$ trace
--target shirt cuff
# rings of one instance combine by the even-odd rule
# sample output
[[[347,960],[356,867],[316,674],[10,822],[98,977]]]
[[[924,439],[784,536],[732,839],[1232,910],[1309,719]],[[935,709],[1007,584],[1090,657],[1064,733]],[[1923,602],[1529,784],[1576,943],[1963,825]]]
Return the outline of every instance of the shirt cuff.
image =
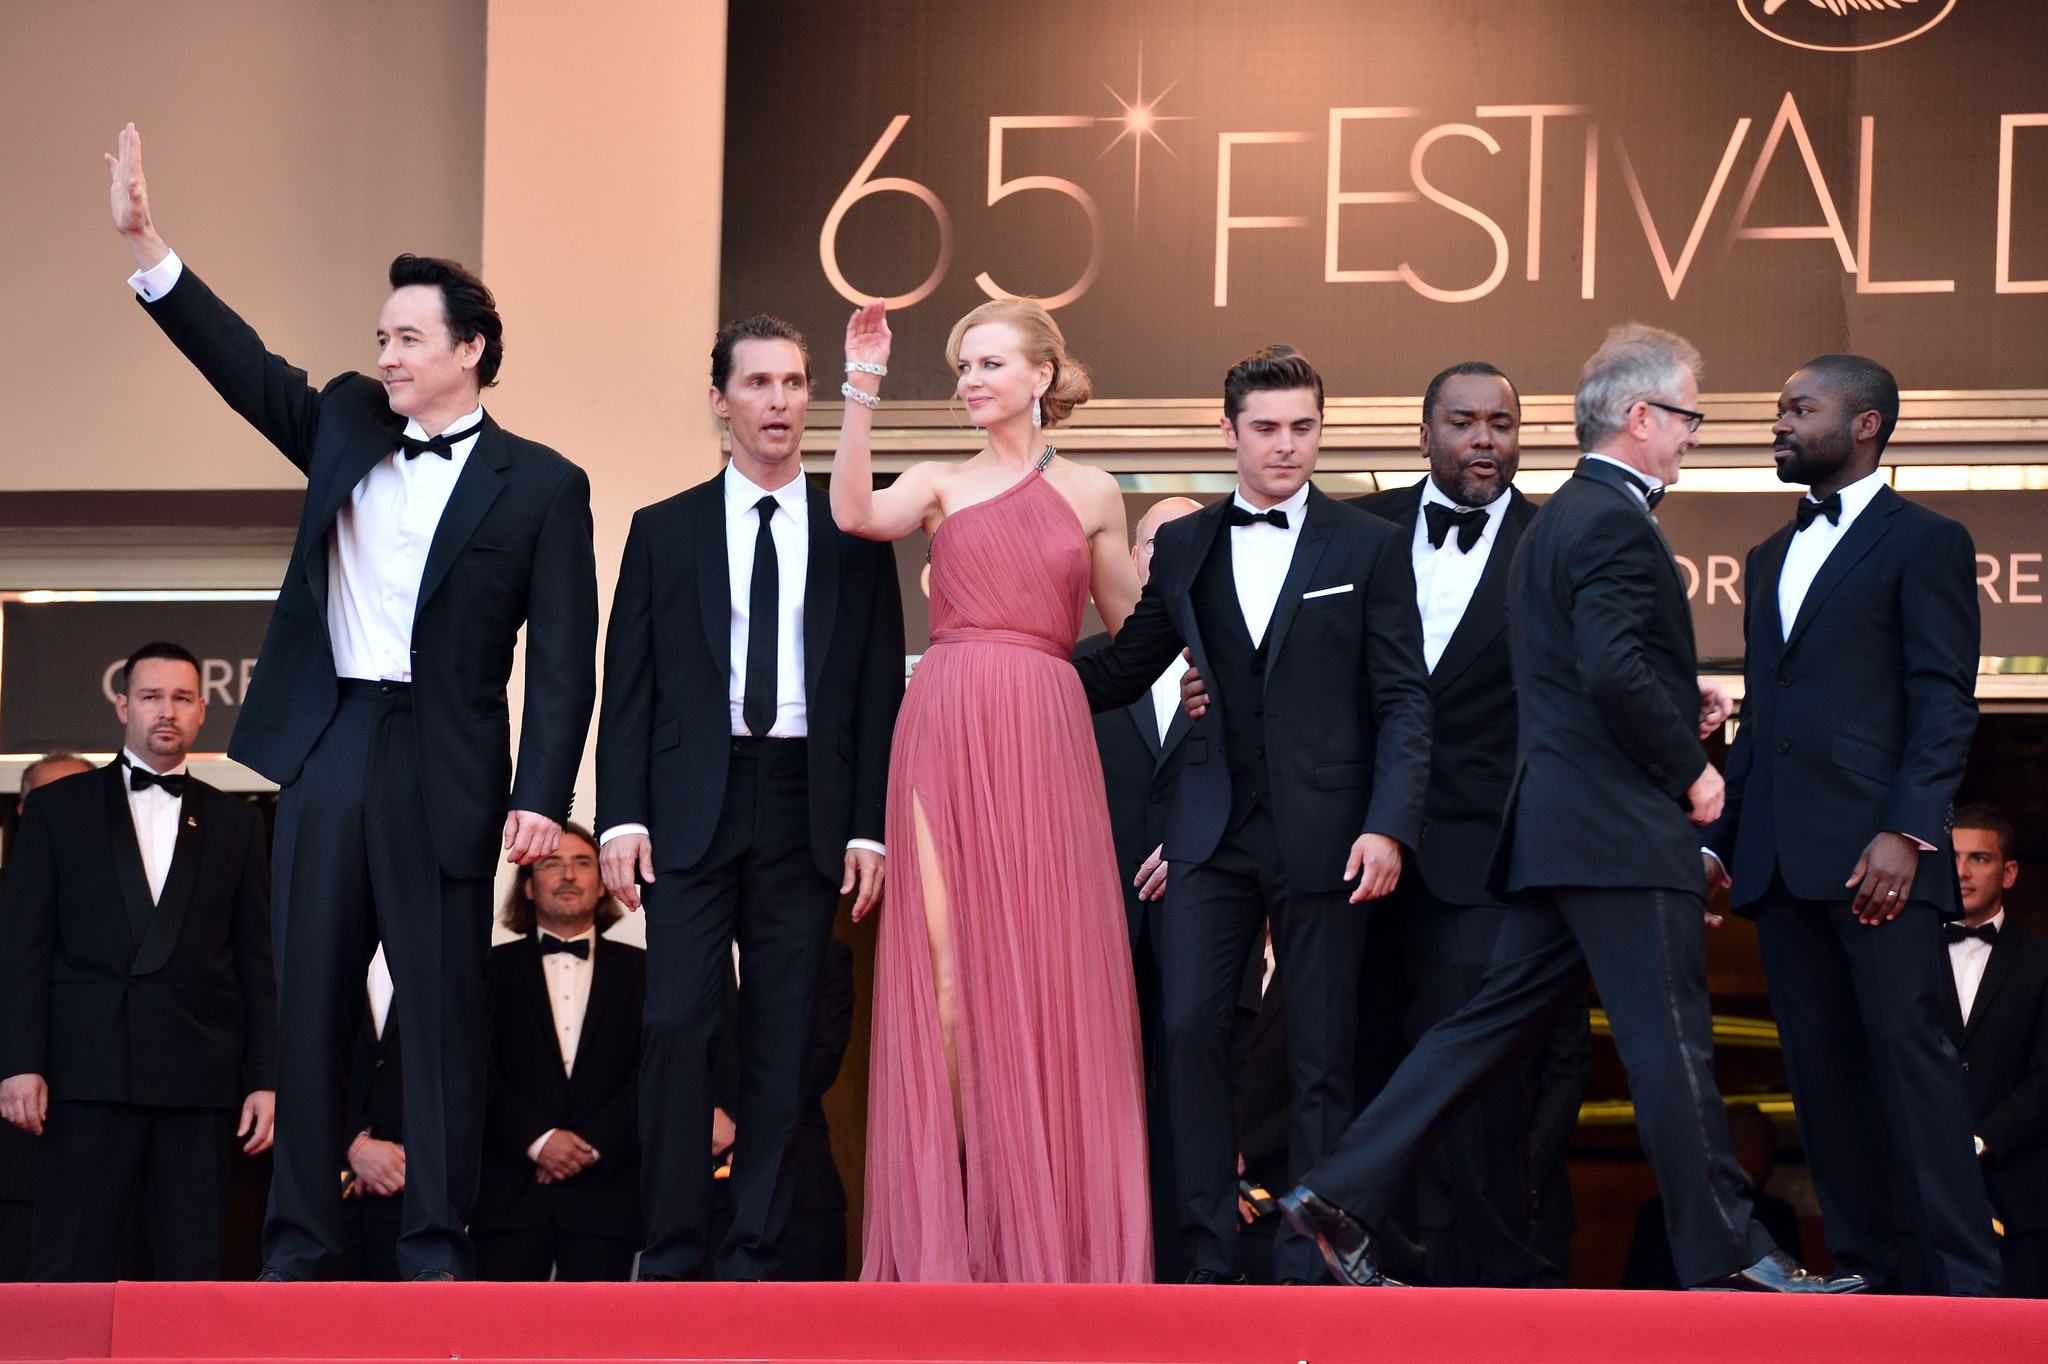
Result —
[[[1907,838],[1916,845],[1919,850],[1924,852],[1938,851],[1934,845],[1903,831],[1897,831],[1902,836]]]
[[[177,284],[184,270],[182,261],[175,251],[170,251],[156,266],[144,271],[139,271],[130,276],[128,283],[145,302],[157,302]]]
[[[857,849],[873,852],[879,856],[887,857],[886,846],[879,841],[855,838],[849,840],[846,846],[849,851]]]
[[[637,823],[624,823],[605,830],[600,834],[599,841],[600,847],[618,837],[629,835],[649,836],[650,830],[646,825]]]
[[[533,1141],[527,1149],[526,1154],[530,1160],[537,1162],[540,1152],[546,1142],[558,1129],[550,1128]]]
[[[1721,858],[1711,849],[1703,846],[1700,850],[1705,857],[1712,859],[1715,865],[1722,869],[1723,873],[1726,874],[1726,868]]]

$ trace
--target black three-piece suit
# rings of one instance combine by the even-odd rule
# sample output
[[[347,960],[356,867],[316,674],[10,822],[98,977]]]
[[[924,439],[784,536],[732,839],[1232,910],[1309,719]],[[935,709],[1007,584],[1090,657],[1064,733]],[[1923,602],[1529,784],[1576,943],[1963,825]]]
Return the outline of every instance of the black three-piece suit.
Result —
[[[1804,1145],[1832,1250],[1844,1268],[1878,1282],[1894,1277],[1899,1251],[1884,1157],[1887,1130],[1936,1291],[1989,1295],[1999,1283],[1998,1257],[1973,1149],[1954,1046],[1943,1029],[1944,969],[1938,922],[1960,913],[1949,819],[1975,730],[1974,680],[1979,640],[1974,551],[1965,528],[1882,487],[1847,527],[1814,576],[1787,638],[1779,608],[1780,573],[1797,527],[1789,523],[1749,553],[1747,571],[1745,692],[1739,730],[1728,760],[1726,810],[1704,839],[1732,875],[1731,907],[1754,918]],[[1874,927],[1856,922],[1847,881],[1869,841],[1886,830],[1930,844],[1898,917]]]
[[[903,628],[893,549],[839,531],[823,490],[806,485],[808,546],[802,634],[806,733],[801,739],[734,735],[731,714],[734,589],[728,555],[725,473],[636,514],[626,544],[607,637],[604,701],[597,749],[599,830],[637,823],[648,828],[657,880],[640,888],[647,914],[648,967],[642,1078],[642,1187],[648,1237],[641,1277],[693,1278],[714,1255],[719,1278],[777,1278],[776,1245],[790,1216],[792,1141],[804,1112],[803,1079],[810,1020],[850,838],[883,839],[889,747],[903,691]],[[708,1245],[711,1210],[712,1053],[733,942],[740,948],[739,1028],[745,1060],[735,1121],[739,1135],[731,1179],[735,1221],[719,1247]]]
[[[1429,705],[1407,542],[1395,526],[1311,489],[1269,624],[1255,647],[1234,582],[1230,498],[1160,527],[1147,588],[1114,645],[1076,663],[1093,710],[1113,710],[1137,702],[1184,645],[1207,684],[1211,706],[1186,737],[1180,780],[1163,841],[1172,870],[1158,920],[1163,997],[1163,1079],[1170,1107],[1183,1249],[1192,1270],[1232,1274],[1237,1221],[1230,1036],[1245,961],[1262,922],[1269,920],[1287,989],[1288,1068],[1293,1101],[1290,1168],[1302,1172],[1334,1142],[1351,1115],[1357,981],[1368,906],[1348,904],[1345,861],[1359,836],[1376,832],[1411,848],[1419,841],[1429,766]],[[1277,1275],[1312,1280],[1322,1272],[1312,1244],[1286,1233],[1275,1248]]]
[[[1484,982],[1466,1006],[1427,1033],[1333,1153],[1302,1182],[1370,1227],[1380,1221],[1419,1160],[1483,1091],[1539,1050],[1570,1009],[1582,1004],[1588,972],[1599,988],[1635,1099],[1639,1128],[1663,1196],[1680,1280],[1693,1285],[1738,1272],[1771,1252],[1770,1235],[1753,1220],[1711,1070],[1712,1031],[1704,962],[1704,874],[1684,795],[1708,763],[1696,734],[1699,702],[1696,657],[1685,583],[1631,473],[1588,457],[1527,528],[1510,572],[1508,612],[1519,719],[1517,766],[1488,888],[1510,902]]]
[[[42,1074],[51,1099],[41,1147],[30,1278],[45,1281],[114,1278],[128,1198],[142,1184],[156,1275],[163,1279],[217,1279],[228,1163],[239,1109],[247,1092],[276,1087],[278,1063],[263,821],[255,808],[188,775],[178,814],[178,835],[160,896],[153,900],[129,804],[124,767],[114,764],[42,786],[27,806],[14,847],[0,939],[0,1075]]]
[[[289,1279],[330,1276],[342,1250],[341,1209],[333,1195],[343,1099],[338,1076],[364,1000],[364,971],[381,937],[395,984],[394,1009],[407,1036],[405,1228],[399,1250],[402,1274],[472,1273],[465,1223],[474,1196],[482,1139],[486,1042],[483,997],[492,882],[508,807],[566,821],[595,693],[596,586],[587,477],[557,452],[504,431],[486,414],[426,550],[409,645],[410,681],[338,678],[328,623],[330,537],[358,485],[398,448],[403,427],[378,379],[350,372],[316,390],[188,270],[147,311],[229,404],[308,476],[306,501],[290,562],[229,753],[279,784],[273,903],[281,1009],[279,1129],[265,1248],[266,1269]],[[522,625],[527,655],[517,778],[510,754],[507,684]]]

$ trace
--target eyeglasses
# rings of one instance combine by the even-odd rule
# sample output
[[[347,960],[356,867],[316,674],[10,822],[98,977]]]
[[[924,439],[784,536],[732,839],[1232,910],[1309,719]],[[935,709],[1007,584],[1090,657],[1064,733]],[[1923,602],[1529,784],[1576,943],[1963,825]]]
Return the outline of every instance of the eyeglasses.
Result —
[[[1644,399],[1646,405],[1665,411],[1683,418],[1689,432],[1696,433],[1705,419],[1705,414],[1660,402]]]

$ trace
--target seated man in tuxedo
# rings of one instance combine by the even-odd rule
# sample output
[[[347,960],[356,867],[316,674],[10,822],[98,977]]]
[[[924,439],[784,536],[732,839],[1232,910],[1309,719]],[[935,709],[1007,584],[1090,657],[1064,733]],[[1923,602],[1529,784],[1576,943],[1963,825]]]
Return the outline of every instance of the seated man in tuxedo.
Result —
[[[125,1203],[140,1184],[156,1278],[218,1279],[231,1144],[238,1135],[251,1155],[271,1146],[276,1062],[276,1022],[264,825],[255,808],[189,775],[185,758],[206,716],[199,663],[179,644],[157,642],[138,648],[117,676],[116,713],[125,730],[121,760],[100,771],[69,776],[37,792],[17,835],[0,933],[0,1112],[0,1117],[42,1138],[29,1277],[42,1282],[108,1280],[116,1275]]]
[[[505,925],[522,936],[491,950],[486,990],[492,1028],[483,1171],[470,1228],[482,1280],[558,1280],[627,1280],[641,1242],[638,1078],[646,953],[600,934],[622,913],[604,890],[595,839],[572,822],[556,852],[521,870],[501,914]]]
[[[20,1282],[25,1276],[28,1264],[31,1223],[37,1173],[38,1139],[27,1130],[0,1122],[0,1282]],[[63,777],[93,770],[90,763],[74,754],[59,749],[26,766],[22,771],[19,802],[24,807],[32,790]],[[4,897],[5,869],[0,867],[0,897]]]
[[[380,945],[368,968],[366,1005],[349,1059],[347,1121],[343,1131],[345,1158],[342,1190],[347,1206],[341,1276],[344,1280],[398,1281],[397,1244],[402,1230],[405,1165],[401,1047],[398,1019],[392,1010],[393,982]]]
[[[1947,1026],[1961,1058],[1963,1088],[1969,1107],[1979,1164],[1994,1213],[2002,1227],[2003,1296],[2048,1298],[2048,941],[2006,916],[2002,895],[2017,880],[2013,826],[1996,808],[1979,804],[1957,809],[1952,830],[1964,917],[1943,929],[1955,992]]]

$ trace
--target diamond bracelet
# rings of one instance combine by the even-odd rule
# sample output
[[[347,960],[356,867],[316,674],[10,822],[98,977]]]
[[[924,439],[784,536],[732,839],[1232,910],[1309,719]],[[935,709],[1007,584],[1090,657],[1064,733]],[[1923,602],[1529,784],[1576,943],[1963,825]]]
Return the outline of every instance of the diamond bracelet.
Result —
[[[845,362],[845,373],[863,373],[878,376],[886,376],[889,372],[885,365],[850,360]]]
[[[850,383],[843,383],[841,389],[842,396],[858,403],[872,412],[878,410],[882,400],[877,395],[870,395],[856,388]]]

